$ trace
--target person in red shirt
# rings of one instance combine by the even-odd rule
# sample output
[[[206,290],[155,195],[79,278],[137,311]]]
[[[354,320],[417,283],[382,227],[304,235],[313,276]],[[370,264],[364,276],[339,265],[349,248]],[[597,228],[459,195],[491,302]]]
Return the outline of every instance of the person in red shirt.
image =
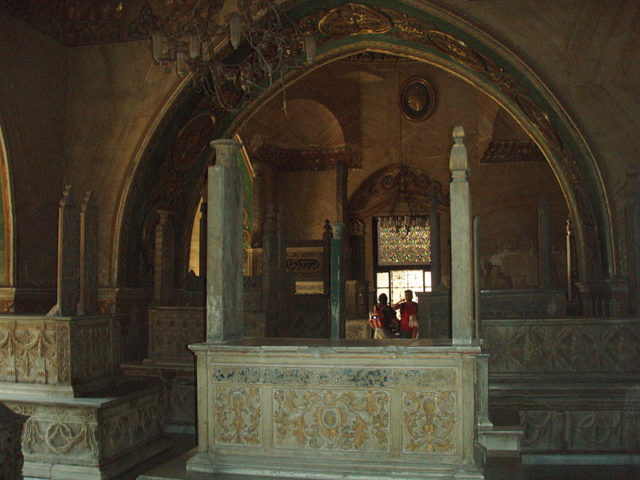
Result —
[[[399,334],[400,338],[416,338],[418,333],[417,322],[417,303],[412,300],[413,296],[412,290],[405,290],[405,299],[392,305],[393,309],[400,310],[400,317]],[[415,326],[411,326],[411,317],[415,315]]]

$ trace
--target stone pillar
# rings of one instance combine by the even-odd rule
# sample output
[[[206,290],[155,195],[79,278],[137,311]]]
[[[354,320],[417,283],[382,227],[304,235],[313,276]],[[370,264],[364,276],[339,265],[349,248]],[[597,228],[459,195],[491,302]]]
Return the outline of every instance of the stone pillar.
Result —
[[[263,309],[265,313],[266,326],[265,333],[266,336],[273,336],[275,316],[278,309],[277,303],[278,293],[278,234],[277,215],[274,207],[270,204],[265,217],[263,232],[262,277],[262,289]]]
[[[80,207],[80,298],[77,310],[78,315],[92,315],[98,313],[98,250],[97,246],[98,238],[97,210],[92,192],[87,192]]]
[[[200,222],[199,239],[199,275],[203,282],[206,278],[207,250],[207,203],[204,199],[201,204],[200,212],[201,212]]]
[[[629,287],[629,311],[631,315],[640,316],[640,201],[631,201],[626,208],[627,257],[628,261]]]
[[[470,201],[468,161],[466,148],[464,144],[464,127],[458,126],[453,129],[454,144],[450,156],[450,166],[452,177],[450,186],[451,208],[451,279],[452,301],[452,337],[455,344],[470,344],[474,334],[473,297],[472,238],[471,205]]]
[[[571,222],[569,217],[566,222],[566,270],[567,292],[567,298],[570,303],[573,301],[573,275],[572,242],[572,233]]]
[[[551,258],[552,252],[549,213],[549,203],[548,198],[544,197],[539,200],[538,211],[538,227],[537,231],[538,241],[538,288],[547,289],[551,287]]]
[[[363,282],[365,281],[365,226],[364,221],[360,219],[356,219],[351,221],[349,225],[349,231],[351,251],[350,265],[351,265],[349,278]]]
[[[57,264],[57,286],[56,303],[52,309],[48,312],[48,316],[63,316],[76,315],[78,303],[80,299],[79,251],[80,241],[80,226],[78,201],[73,187],[67,185],[64,189],[59,205]]]
[[[440,221],[437,209],[438,203],[438,197],[436,189],[432,188],[428,193],[430,204],[430,212],[429,219],[431,246],[431,272],[432,290],[436,290],[442,286],[441,279],[441,254],[440,231]]]
[[[207,231],[207,274],[206,297],[207,343],[220,343],[233,341],[241,338],[243,330],[243,278],[242,273],[243,253],[242,179],[237,159],[241,143],[230,139],[219,139],[209,143],[216,153],[216,164],[208,168]]]
[[[473,253],[474,289],[475,335],[476,338],[480,338],[480,324],[481,320],[480,315],[481,285],[481,271],[480,238],[480,218],[476,215],[473,219]]]
[[[253,189],[253,224],[252,247],[259,247],[263,245],[263,231],[267,206],[267,186],[268,166],[260,161],[253,164],[255,175]]]
[[[323,278],[323,293],[330,297],[331,277],[331,242],[333,238],[333,231],[330,223],[328,219],[326,219],[323,229]]]
[[[171,218],[174,213],[166,210],[158,210],[159,221],[156,226],[155,233],[154,268],[154,301],[156,305],[163,305],[170,301],[173,290],[174,256],[175,235],[174,226]]]
[[[333,233],[333,237],[331,241],[331,283],[330,306],[331,317],[330,336],[333,339],[344,338],[345,334],[345,327],[343,302],[344,298],[343,291],[344,283],[342,263],[343,263],[343,248],[342,244],[345,227],[343,223],[338,222],[332,223]]]
[[[344,224],[346,223],[348,193],[347,188],[348,174],[348,170],[345,162],[340,160],[336,162],[336,222]]]

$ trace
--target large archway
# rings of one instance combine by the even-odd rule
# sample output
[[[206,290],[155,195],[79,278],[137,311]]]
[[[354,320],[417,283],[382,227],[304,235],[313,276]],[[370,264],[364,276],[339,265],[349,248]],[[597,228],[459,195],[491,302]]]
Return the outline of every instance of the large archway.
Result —
[[[386,2],[384,8],[362,4],[342,4],[306,1],[298,3],[288,14],[299,23],[316,28],[324,21],[325,25],[321,32],[317,59],[314,66],[288,73],[285,83],[291,85],[322,66],[348,56],[364,52],[379,52],[409,58],[434,65],[467,82],[493,99],[522,127],[544,155],[552,169],[566,199],[576,238],[579,279],[584,282],[597,281],[612,277],[616,270],[615,248],[608,200],[596,162],[585,140],[560,104],[537,76],[511,52],[490,36],[448,12],[428,5],[416,6],[408,2],[394,1]],[[136,275],[136,256],[140,249],[145,223],[153,207],[145,194],[149,185],[158,177],[162,162],[153,162],[170,150],[178,131],[197,113],[198,94],[187,91],[177,103],[163,129],[154,134],[163,141],[147,143],[145,157],[149,160],[139,166],[119,221],[121,231],[117,254],[120,266],[117,283],[130,282]],[[281,89],[275,85],[254,98],[248,106],[238,113],[214,112],[215,130],[213,137],[230,137]],[[361,18],[382,19],[386,26],[381,33],[371,34],[359,23],[326,28],[327,18],[347,18],[340,10],[356,8]],[[201,173],[182,180],[181,191],[198,191],[202,181]],[[203,172],[208,153],[205,139],[194,165],[194,171]],[[186,204],[192,209],[193,201]]]

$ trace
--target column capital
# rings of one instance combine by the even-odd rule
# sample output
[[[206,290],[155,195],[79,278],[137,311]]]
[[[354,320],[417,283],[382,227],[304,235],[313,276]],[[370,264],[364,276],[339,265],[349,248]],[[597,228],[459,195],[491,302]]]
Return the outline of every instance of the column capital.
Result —
[[[463,126],[456,126],[453,130],[454,145],[451,150],[450,157],[450,168],[452,171],[461,170],[468,170],[468,160],[466,147],[464,143],[465,134]]]
[[[343,238],[343,236],[345,228],[345,224],[341,222],[333,222],[332,221],[331,226],[333,230],[333,239],[334,239],[338,240]]]
[[[210,147],[216,151],[216,165],[221,166],[234,166],[238,151],[241,149],[242,144],[232,139],[217,139],[210,142]]]

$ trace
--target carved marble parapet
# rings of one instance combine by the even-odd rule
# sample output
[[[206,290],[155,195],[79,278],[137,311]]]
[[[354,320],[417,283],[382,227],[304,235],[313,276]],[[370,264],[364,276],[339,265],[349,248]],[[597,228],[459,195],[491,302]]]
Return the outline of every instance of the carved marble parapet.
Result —
[[[581,319],[495,320],[486,320],[482,322],[482,334],[489,357],[490,376],[511,376],[518,380],[528,374],[546,374],[554,376],[572,374],[600,375],[623,374],[640,374],[640,323],[633,319]]]
[[[111,390],[106,398],[38,399],[30,395],[0,394],[0,400],[16,413],[27,417],[22,430],[22,450],[24,458],[23,474],[25,478],[78,480],[112,478],[165,448],[166,444],[161,440],[163,419],[162,411],[162,390],[161,385],[124,384],[121,392]]]
[[[65,396],[72,396],[98,387],[117,372],[121,359],[119,325],[113,316],[71,317],[56,317],[11,315],[0,317],[0,383],[5,391],[24,391]]]
[[[188,471],[215,473],[259,473],[268,476],[304,475],[321,470],[326,477],[370,478],[374,475],[391,475],[395,478],[428,476],[438,471],[438,478],[483,478],[474,459],[477,437],[474,411],[477,346],[455,348],[451,346],[429,347],[427,342],[416,341],[410,347],[369,342],[321,341],[299,345],[281,340],[269,340],[268,346],[249,339],[233,345],[198,345],[190,347],[197,353],[199,453],[188,462]]]
[[[149,309],[149,346],[148,361],[157,362],[184,362],[193,363],[194,356],[188,349],[188,344],[202,342],[205,338],[205,309],[197,307],[158,307]]]

